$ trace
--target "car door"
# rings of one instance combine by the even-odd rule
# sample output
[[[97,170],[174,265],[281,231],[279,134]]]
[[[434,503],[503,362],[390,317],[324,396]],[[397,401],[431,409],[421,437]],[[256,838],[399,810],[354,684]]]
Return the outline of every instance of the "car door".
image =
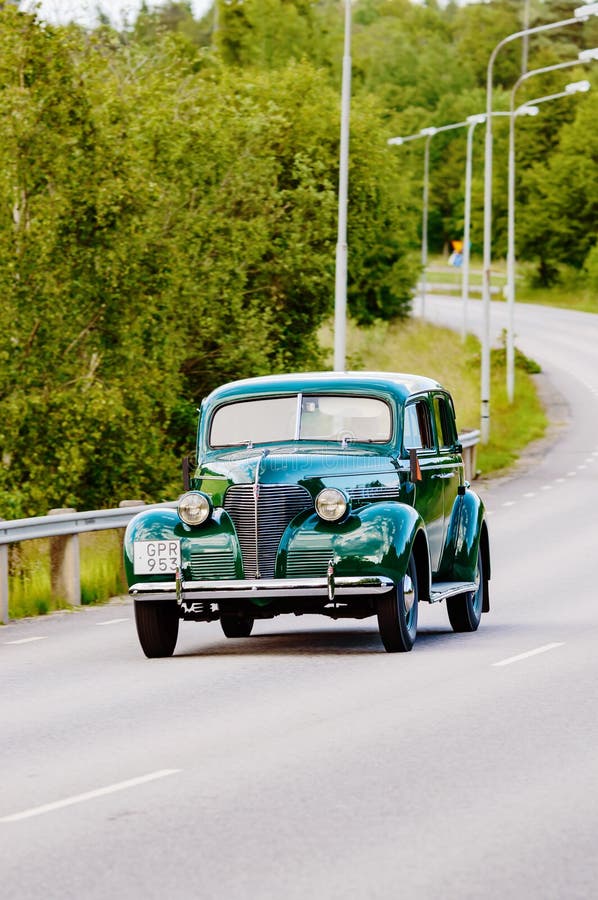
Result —
[[[440,462],[433,422],[433,407],[430,395],[422,394],[411,399],[405,406],[403,428],[403,443],[405,452],[415,449],[421,473],[421,479],[415,482],[414,489],[415,493],[414,506],[421,516],[426,526],[432,571],[438,571],[443,548],[444,524],[444,478],[445,472]]]
[[[454,505],[462,479],[462,459],[457,447],[458,439],[452,400],[448,394],[439,392],[432,395],[432,400],[436,438],[435,442],[438,449],[438,454],[434,478],[443,482],[443,525],[442,548],[446,542],[449,522]]]

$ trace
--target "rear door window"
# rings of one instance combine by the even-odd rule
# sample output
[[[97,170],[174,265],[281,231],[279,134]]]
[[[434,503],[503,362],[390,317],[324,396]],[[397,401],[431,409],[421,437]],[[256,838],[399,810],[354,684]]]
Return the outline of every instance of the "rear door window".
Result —
[[[430,409],[425,399],[422,398],[408,404],[405,408],[404,418],[403,443],[405,449],[431,450],[435,448]]]

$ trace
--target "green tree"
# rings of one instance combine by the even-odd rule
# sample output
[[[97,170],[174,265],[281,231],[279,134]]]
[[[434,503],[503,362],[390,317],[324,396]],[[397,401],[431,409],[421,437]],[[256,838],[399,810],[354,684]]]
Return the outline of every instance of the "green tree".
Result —
[[[264,68],[278,68],[293,60],[299,61],[303,58],[311,58],[313,51],[313,43],[316,36],[314,8],[316,0],[216,0],[218,4],[218,26],[216,41],[226,63],[241,66],[258,66]]]
[[[134,41],[151,47],[156,41],[158,36],[167,32],[178,35],[181,39],[196,47],[206,47],[211,45],[214,26],[214,15],[211,11],[198,22],[194,17],[190,0],[174,0],[149,8],[144,0],[134,23],[131,36]]]
[[[566,263],[580,269],[596,241],[598,214],[598,138],[595,127],[598,105],[598,98],[591,91],[586,97],[565,101],[577,107],[574,121],[563,126],[558,147],[546,160],[536,162],[526,174],[525,182],[529,200],[518,215],[521,254],[526,258],[538,260],[538,276],[541,283],[550,284],[558,277],[558,263]]]
[[[44,512],[43,507],[67,504],[92,508],[129,496],[154,498],[171,495],[178,487],[176,452],[191,445],[193,409],[203,394],[223,379],[319,364],[316,329],[332,308],[338,179],[338,96],[324,71],[293,63],[275,72],[230,69],[209,55],[196,54],[176,33],[160,32],[150,55],[144,42],[125,41],[105,27],[88,36],[79,29],[42,28],[34,17],[2,11],[0,127],[0,284],[5,299],[0,340],[0,411],[2,415],[0,501],[9,515]],[[407,261],[409,208],[401,201],[400,179],[382,164],[386,148],[380,108],[365,99],[354,104],[351,186],[350,272],[353,308],[358,315],[390,315],[405,309],[414,273]]]
[[[2,91],[0,95],[0,198],[0,278],[4,302],[0,357],[0,403],[3,425],[0,441],[3,449],[0,491],[4,507],[15,514],[39,512],[39,505],[93,504],[151,488],[152,483],[163,483],[162,466],[171,449],[167,428],[148,443],[143,465],[125,448],[138,445],[147,428],[163,416],[178,395],[177,373],[163,372],[159,303],[150,303],[153,259],[148,259],[139,233],[144,204],[145,183],[135,158],[124,152],[126,124],[114,103],[95,114],[91,60],[101,63],[101,55],[86,56],[88,48],[79,30],[41,27],[34,17],[3,9],[0,54]],[[130,363],[142,346],[147,383],[142,383]],[[102,113],[110,122],[110,128],[101,129]],[[154,317],[157,328],[150,332],[146,323]],[[89,67],[83,73],[80,61],[85,56]],[[107,78],[105,69],[97,84]],[[112,490],[104,492],[110,478]]]

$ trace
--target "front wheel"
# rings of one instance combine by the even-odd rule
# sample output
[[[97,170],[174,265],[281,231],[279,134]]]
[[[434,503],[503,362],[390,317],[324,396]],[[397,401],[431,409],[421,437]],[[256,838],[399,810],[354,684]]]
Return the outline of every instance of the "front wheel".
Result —
[[[221,614],[220,622],[224,635],[228,638],[241,638],[248,637],[251,633],[254,623],[254,619],[248,615]]]
[[[483,601],[485,588],[482,554],[480,547],[478,553],[475,581],[477,586],[475,591],[453,597],[447,599],[447,609],[449,620],[454,632],[460,633],[476,631],[480,623],[483,606]]]
[[[177,603],[172,601],[139,601],[134,601],[135,618],[138,637],[144,654],[149,658],[169,657],[173,654],[177,641],[179,625],[179,615]]]
[[[377,604],[377,616],[380,635],[384,646],[387,652],[406,652],[411,650],[416,639],[418,615],[418,587],[417,570],[413,554],[411,554],[405,575],[393,590],[379,598]]]

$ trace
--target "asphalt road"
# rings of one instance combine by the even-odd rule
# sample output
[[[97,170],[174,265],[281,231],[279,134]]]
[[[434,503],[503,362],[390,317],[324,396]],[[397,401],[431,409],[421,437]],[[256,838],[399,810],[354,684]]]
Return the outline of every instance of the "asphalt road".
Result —
[[[598,776],[596,526],[598,498],[598,318],[528,307],[517,315],[518,346],[544,364],[548,388],[562,395],[555,408],[561,424],[554,440],[513,477],[480,487],[488,507],[493,564],[490,611],[474,635],[453,635],[443,607],[422,607],[417,643],[410,654],[385,654],[373,621],[336,623],[308,617],[259,624],[249,640],[225,640],[217,624],[184,623],[174,659],[147,661],[139,651],[129,602],[11,624],[0,629],[0,894],[2,898],[356,898],[588,898],[597,895]],[[461,325],[458,302],[427,299],[428,317]],[[479,307],[471,302],[471,320],[474,326]],[[492,314],[499,329],[502,309]]]

